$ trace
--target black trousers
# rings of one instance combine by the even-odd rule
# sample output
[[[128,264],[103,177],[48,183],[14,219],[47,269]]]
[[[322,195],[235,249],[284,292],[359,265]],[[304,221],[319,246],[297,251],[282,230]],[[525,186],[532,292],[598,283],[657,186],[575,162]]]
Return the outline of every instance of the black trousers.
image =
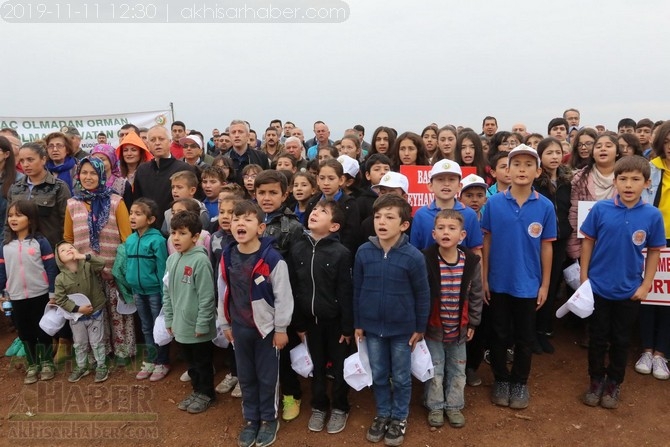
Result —
[[[53,361],[52,337],[44,332],[39,325],[49,298],[48,293],[37,297],[21,300],[13,300],[13,320],[19,336],[25,347],[28,364],[33,365],[45,361],[49,362]],[[64,325],[69,328],[68,324]]]
[[[332,408],[348,413],[350,408],[348,398],[349,386],[345,381],[343,375],[344,361],[348,353],[349,347],[345,342],[338,343],[342,333],[339,321],[319,322],[312,321],[309,325],[307,331],[307,344],[314,366],[313,376],[311,382],[312,394],[311,407],[321,411],[327,411],[331,405],[327,392],[326,363],[332,360],[332,371],[334,378],[332,389]]]
[[[201,343],[185,344],[180,343],[182,350],[182,354],[189,366],[188,372],[191,379],[193,391],[204,394],[215,400],[213,365],[212,360],[212,342],[209,340]]]
[[[292,349],[301,343],[300,339],[297,334],[295,328],[290,324],[287,330],[288,339],[288,343],[280,352],[279,373],[279,377],[281,392],[284,395],[288,395],[293,396],[295,400],[300,400],[302,396],[301,388],[297,373],[291,368],[290,351]]]

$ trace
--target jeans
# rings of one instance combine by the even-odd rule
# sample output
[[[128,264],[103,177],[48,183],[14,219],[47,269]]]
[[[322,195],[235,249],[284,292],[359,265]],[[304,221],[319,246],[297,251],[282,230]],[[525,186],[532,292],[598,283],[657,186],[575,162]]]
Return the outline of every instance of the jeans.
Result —
[[[141,324],[141,329],[144,336],[146,348],[146,356],[147,362],[165,365],[169,365],[169,344],[164,346],[158,346],[154,341],[153,334],[154,322],[159,315],[162,307],[162,298],[160,294],[145,295],[135,294],[134,298]]]
[[[375,398],[377,416],[389,418],[396,420],[406,420],[408,416],[411,393],[411,348],[408,343],[412,334],[389,337],[381,337],[366,332],[366,337],[373,380],[373,390]]]
[[[425,384],[425,405],[430,410],[460,410],[464,408],[464,390],[466,382],[466,344],[457,342],[447,343],[426,338],[426,343],[430,353],[435,370],[433,378]]]

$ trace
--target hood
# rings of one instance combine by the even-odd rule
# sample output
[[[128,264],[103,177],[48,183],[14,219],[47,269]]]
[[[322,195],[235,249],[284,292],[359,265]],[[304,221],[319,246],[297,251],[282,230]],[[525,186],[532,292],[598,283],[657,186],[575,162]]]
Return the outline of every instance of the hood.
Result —
[[[196,246],[189,250],[185,253],[181,254],[181,257],[185,258],[187,257],[191,257],[197,255],[201,253],[209,257],[204,247],[200,246]]]
[[[71,274],[72,272],[66,268],[64,263],[62,263],[59,256],[58,255],[58,249],[61,245],[65,244],[69,244],[72,245],[72,244],[66,241],[62,241],[58,243],[57,243],[55,248],[54,249],[54,253],[57,266],[60,272],[60,273]],[[83,262],[85,262],[84,260],[80,260],[78,262],[80,268]]]
[[[122,157],[122,149],[123,145],[127,144],[131,144],[140,148],[144,152],[146,161],[152,160],[154,158],[148,149],[145,143],[137,133],[131,131],[131,132],[127,134],[125,138],[121,141],[119,145],[116,149],[116,156],[120,161]]]
[[[664,159],[660,157],[654,157],[650,162],[652,165],[659,169],[664,170],[668,170],[664,162]]]

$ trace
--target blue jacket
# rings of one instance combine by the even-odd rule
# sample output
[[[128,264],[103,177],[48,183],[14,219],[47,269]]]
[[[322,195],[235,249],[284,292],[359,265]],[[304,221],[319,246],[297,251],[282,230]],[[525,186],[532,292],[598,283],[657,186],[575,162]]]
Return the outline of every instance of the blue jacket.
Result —
[[[166,264],[168,255],[166,241],[158,229],[150,228],[141,236],[135,231],[128,237],[125,243],[127,260],[126,269],[126,279],[134,294],[151,295],[161,294],[163,290],[163,278],[165,274]]]
[[[409,335],[415,332],[424,333],[427,325],[430,307],[430,294],[426,264],[423,254],[409,243],[407,236],[403,234],[398,241],[386,254],[381,247],[377,237],[371,237],[368,242],[361,246],[356,255],[353,274],[354,284],[354,327],[379,336],[388,337],[402,335]]]

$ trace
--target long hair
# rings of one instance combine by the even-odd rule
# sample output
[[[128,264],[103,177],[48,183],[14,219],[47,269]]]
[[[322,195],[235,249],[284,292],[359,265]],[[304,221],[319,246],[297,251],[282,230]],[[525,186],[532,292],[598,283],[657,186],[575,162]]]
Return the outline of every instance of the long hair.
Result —
[[[0,150],[8,155],[4,162],[4,166],[0,172],[0,177],[2,180],[2,187],[0,191],[1,196],[6,199],[10,188],[15,181],[17,176],[16,163],[12,146],[8,139],[3,136],[0,136]]]
[[[14,208],[18,214],[26,216],[29,222],[29,235],[33,236],[33,237],[39,233],[39,213],[37,205],[31,200],[20,199],[13,202],[8,206],[7,215]],[[9,243],[18,237],[16,233],[7,225],[8,230],[5,234],[4,245]]]

